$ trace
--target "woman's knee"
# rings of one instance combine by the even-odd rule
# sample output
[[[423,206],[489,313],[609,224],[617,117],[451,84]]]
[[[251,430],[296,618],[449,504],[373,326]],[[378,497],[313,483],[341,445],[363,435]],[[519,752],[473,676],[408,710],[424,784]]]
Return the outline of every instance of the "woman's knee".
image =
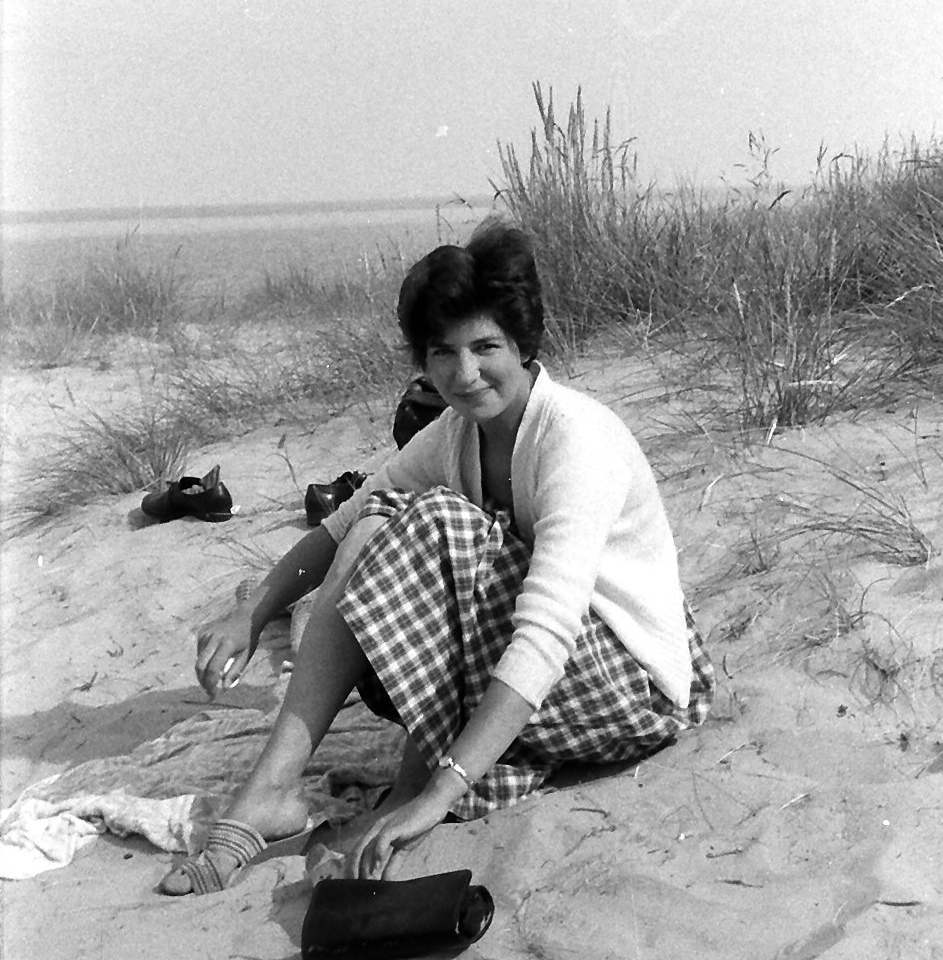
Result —
[[[333,561],[325,579],[325,583],[346,583],[365,546],[381,528],[389,522],[389,518],[385,516],[371,515],[359,519],[351,526],[343,540],[339,544]]]

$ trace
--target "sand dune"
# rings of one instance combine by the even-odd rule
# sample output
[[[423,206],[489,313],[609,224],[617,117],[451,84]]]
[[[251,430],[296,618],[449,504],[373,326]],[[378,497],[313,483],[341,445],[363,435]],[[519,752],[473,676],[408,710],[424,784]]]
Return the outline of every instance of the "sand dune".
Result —
[[[403,877],[468,865],[496,897],[493,928],[466,955],[490,960],[627,958],[917,960],[943,957],[943,571],[939,555],[912,565],[868,537],[864,521],[904,498],[915,528],[943,550],[943,405],[924,402],[916,421],[906,406],[789,433],[752,447],[692,427],[680,408],[641,388],[650,372],[642,363],[580,361],[574,383],[612,404],[636,431],[653,460],[674,523],[685,581],[721,682],[716,707],[708,724],[636,768],[583,777],[480,822],[440,827],[403,861]],[[192,473],[217,464],[241,511],[230,523],[144,525],[137,511],[142,493],[104,499],[7,539],[2,555],[3,719],[2,789],[5,806],[28,784],[86,760],[125,753],[207,706],[193,678],[191,626],[229,598],[238,582],[284,551],[305,530],[301,497],[276,449],[285,435],[299,480],[329,479],[346,468],[369,469],[389,447],[387,411],[370,406],[306,426],[275,424],[193,456]],[[172,857],[140,840],[107,837],[93,844],[67,868],[2,886],[4,956],[10,960],[186,957],[287,959],[299,955],[300,925],[310,888],[301,858],[272,860],[223,895],[170,901],[154,889]],[[56,429],[57,409],[36,399],[45,395],[64,403],[62,374],[18,374],[6,383],[4,494],[35,437]],[[267,710],[274,706],[283,650],[261,653],[228,703]],[[70,373],[72,403],[114,404],[125,370],[83,378]],[[830,514],[846,519],[844,536],[811,524]]]

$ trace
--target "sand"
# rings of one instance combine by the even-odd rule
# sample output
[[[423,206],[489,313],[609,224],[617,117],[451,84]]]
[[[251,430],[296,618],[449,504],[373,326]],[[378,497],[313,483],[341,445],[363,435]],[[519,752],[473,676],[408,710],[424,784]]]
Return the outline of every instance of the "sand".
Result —
[[[871,541],[822,533],[783,536],[791,524],[829,510],[853,525],[875,511],[887,518],[901,496],[918,528],[943,551],[943,405],[932,397],[789,432],[746,446],[735,435],[704,428],[662,395],[652,366],[599,355],[576,364],[573,383],[612,404],[639,435],[656,468],[676,533],[684,580],[718,672],[719,692],[710,722],[638,767],[582,778],[479,822],[439,827],[402,861],[402,877],[467,866],[492,892],[498,906],[493,926],[467,956],[492,960],[627,958],[913,960],[943,957],[943,564],[876,555]],[[387,411],[379,403],[301,425],[276,421],[236,440],[196,451],[187,472],[201,474],[217,462],[241,510],[229,524],[143,524],[138,509],[142,492],[106,498],[6,540],[2,556],[2,793],[5,806],[27,785],[84,760],[124,754],[207,705],[193,675],[192,625],[228,602],[235,585],[287,549],[305,530],[301,497],[282,456],[287,450],[299,482],[329,479],[346,468],[369,469],[390,448]],[[182,957],[287,959],[299,956],[300,926],[310,889],[301,858],[279,858],[252,870],[234,889],[206,898],[166,899],[154,891],[172,858],[140,840],[104,837],[63,869],[1,886],[6,960]],[[114,408],[134,374],[119,364],[105,373],[67,369],[5,376],[4,490],[7,495],[69,409]],[[230,703],[267,709],[274,704],[281,657],[260,655]],[[822,463],[849,471],[859,488],[839,480]]]

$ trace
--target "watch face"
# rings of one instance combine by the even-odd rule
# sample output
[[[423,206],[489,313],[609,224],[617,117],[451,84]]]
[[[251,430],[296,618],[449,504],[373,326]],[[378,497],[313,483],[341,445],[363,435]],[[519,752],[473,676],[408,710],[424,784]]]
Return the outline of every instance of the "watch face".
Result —
[[[470,785],[471,781],[464,767],[456,761],[450,756],[445,756],[438,761],[439,768],[446,769],[450,769],[456,773],[460,778]]]

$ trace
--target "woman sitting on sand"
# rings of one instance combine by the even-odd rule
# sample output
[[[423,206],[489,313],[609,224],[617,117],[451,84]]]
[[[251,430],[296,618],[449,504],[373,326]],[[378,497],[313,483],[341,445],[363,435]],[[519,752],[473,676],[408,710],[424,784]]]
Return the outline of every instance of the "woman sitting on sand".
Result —
[[[640,759],[706,717],[713,695],[713,670],[685,606],[672,536],[650,466],[623,421],[595,400],[554,382],[535,359],[543,332],[543,309],[532,249],[524,233],[492,219],[479,227],[465,247],[440,246],[414,265],[402,285],[398,307],[399,324],[415,359],[450,407],[389,460],[356,494],[287,553],[248,600],[200,630],[197,674],[209,694],[231,681],[244,669],[263,628],[278,611],[320,585],[283,703],[269,741],[200,854],[166,876],[161,886],[168,894],[219,889],[269,841],[300,831],[308,816],[299,783],[304,766],[354,686],[370,709],[403,725],[408,735],[399,775],[351,857],[352,874],[373,879],[384,875],[393,857],[452,814],[468,820],[509,805],[540,786],[566,760],[599,763]]]

